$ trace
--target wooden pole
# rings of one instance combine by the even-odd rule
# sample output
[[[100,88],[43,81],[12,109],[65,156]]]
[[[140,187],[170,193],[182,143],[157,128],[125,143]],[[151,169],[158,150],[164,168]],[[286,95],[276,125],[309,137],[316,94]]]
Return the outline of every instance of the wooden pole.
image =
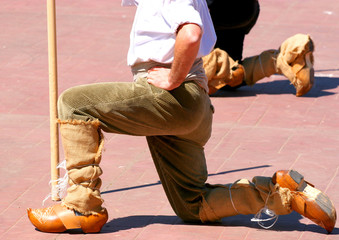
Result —
[[[48,44],[48,52],[49,74],[49,93],[50,115],[50,137],[51,159],[51,173],[52,187],[51,191],[52,195],[52,200],[56,201],[60,200],[59,193],[57,189],[57,181],[56,181],[59,177],[59,171],[57,168],[59,161],[59,141],[57,117],[58,117],[57,108],[58,89],[57,78],[57,56],[56,33],[56,27],[55,0],[47,0],[47,10]]]

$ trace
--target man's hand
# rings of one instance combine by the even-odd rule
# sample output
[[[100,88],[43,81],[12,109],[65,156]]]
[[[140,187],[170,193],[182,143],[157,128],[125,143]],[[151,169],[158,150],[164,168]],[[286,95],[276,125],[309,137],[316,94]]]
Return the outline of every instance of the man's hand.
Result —
[[[149,83],[155,86],[169,91],[178,87],[179,85],[180,87],[181,82],[170,82],[169,77],[171,70],[172,69],[160,67],[154,67],[148,71],[148,75],[147,77],[148,83]]]
[[[153,85],[160,88],[167,90],[171,90],[176,88],[180,86],[184,81],[192,66],[197,56],[199,50],[201,37],[202,37],[202,31],[199,25],[188,23],[186,23],[178,27],[174,52],[174,58],[171,69],[164,68],[160,67],[155,67],[149,70],[148,75],[148,82]]]

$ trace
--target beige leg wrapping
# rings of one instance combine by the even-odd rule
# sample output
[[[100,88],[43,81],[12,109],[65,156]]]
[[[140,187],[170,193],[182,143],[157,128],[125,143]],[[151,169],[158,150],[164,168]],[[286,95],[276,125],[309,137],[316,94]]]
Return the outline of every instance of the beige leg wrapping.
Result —
[[[276,67],[276,62],[277,56],[279,52],[276,50],[266,50],[258,55],[250,57],[244,59],[242,64],[243,64],[245,72],[245,79],[244,79],[247,85],[251,86],[253,85],[260,80],[266,77],[268,77],[279,72],[279,71]]]
[[[209,94],[211,94],[215,92],[226,85],[233,87],[238,85],[242,83],[244,77],[238,77],[234,75],[234,72],[239,66],[238,62],[233,60],[226,52],[216,47],[209,55],[203,57],[203,65],[207,78],[208,78]]]
[[[63,200],[62,204],[68,208],[73,209],[85,215],[95,214],[103,210],[101,206],[103,201],[100,195],[101,179],[98,177],[103,173],[99,165],[101,158],[101,154],[103,146],[103,136],[99,130],[99,120],[86,122],[79,120],[71,120],[69,121],[59,121],[60,125],[60,130],[66,161],[66,167],[68,171],[69,183],[69,187],[67,190],[67,195]]]
[[[258,55],[246,58],[243,60],[243,64],[245,71],[245,81],[247,85],[252,85],[264,78],[276,74],[282,74],[290,80],[290,81],[295,87],[297,91],[297,96],[300,96],[308,92],[313,85],[314,79],[313,63],[314,61],[313,55],[314,47],[313,41],[309,35],[301,34],[297,34],[284,41],[278,50],[267,50]]]
[[[200,212],[200,217],[203,222],[213,222],[225,217],[241,214],[247,215],[248,214],[257,214],[262,208],[266,207],[271,210],[272,210],[278,215],[283,215],[291,213],[291,194],[289,189],[283,188],[273,184],[271,178],[267,177],[254,177],[251,183],[248,180],[244,179],[239,180],[232,184],[224,185],[213,185],[211,190],[204,200]]]

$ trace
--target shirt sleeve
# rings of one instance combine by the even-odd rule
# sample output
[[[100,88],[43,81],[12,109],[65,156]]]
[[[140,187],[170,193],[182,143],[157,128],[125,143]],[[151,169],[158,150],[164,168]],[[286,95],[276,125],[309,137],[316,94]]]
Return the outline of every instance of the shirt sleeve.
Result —
[[[203,30],[203,25],[200,13],[199,12],[196,5],[195,0],[177,0],[171,2],[169,7],[162,13],[165,19],[169,24],[173,33],[175,33],[180,25],[187,23],[193,23],[199,25]]]

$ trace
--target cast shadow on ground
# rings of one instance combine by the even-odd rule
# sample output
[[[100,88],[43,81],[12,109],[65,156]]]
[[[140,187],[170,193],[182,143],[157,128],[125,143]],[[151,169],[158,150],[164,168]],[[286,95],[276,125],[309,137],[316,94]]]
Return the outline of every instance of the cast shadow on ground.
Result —
[[[136,228],[142,228],[154,224],[177,225],[192,225],[202,227],[206,224],[198,224],[186,223],[176,216],[160,215],[136,215],[132,216],[129,216],[113,219],[104,226],[101,233],[109,233],[123,231]],[[304,231],[327,234],[325,230],[313,223],[306,224],[300,223],[301,215],[295,212],[288,215],[280,216],[276,224],[267,231]],[[232,226],[230,227],[247,227],[255,229],[263,229],[256,223],[251,221],[252,215],[239,215],[225,218],[219,223],[208,224],[211,226],[222,227]],[[149,187],[162,184],[159,182],[154,183],[106,191],[101,194],[105,194],[142,188]],[[262,165],[240,169],[236,169],[222,172],[209,174],[209,176],[213,176],[237,172],[269,167],[271,165]],[[339,235],[339,229],[335,228],[331,234]]]
[[[162,183],[159,181],[155,183],[146,184],[124,188],[109,190],[101,192],[101,195],[105,194],[118,192],[130,190],[141,188],[149,187],[159,185]],[[208,174],[209,177],[213,176],[226,174],[236,172],[251,170],[261,168],[266,168],[272,166],[270,165],[261,165],[259,166],[249,167],[247,168],[237,169],[226,171],[221,172],[217,173]]]
[[[311,232],[323,234],[327,234],[326,230],[318,226],[312,222],[308,224],[301,223],[298,221],[304,217],[295,212],[290,213],[292,214],[280,216],[275,225],[271,228],[266,230],[262,228],[256,223],[251,221],[254,215],[240,215],[224,218],[218,223],[207,224],[195,223],[186,223],[176,216],[156,215],[140,215],[130,216],[113,219],[106,224],[101,231],[101,233],[109,233],[123,231],[136,228],[143,228],[153,224],[176,225],[188,225],[200,227],[208,226],[223,227],[246,227],[266,231],[275,231],[279,232],[283,231],[287,232],[290,231]],[[331,234],[332,235],[339,235],[339,228],[335,228]]]
[[[246,97],[260,95],[260,94],[275,95],[290,94],[295,95],[296,90],[293,85],[291,85],[289,80],[283,79],[285,77],[281,76],[282,80],[273,80],[269,82],[262,82],[264,83],[259,82],[252,86],[244,86],[231,90],[229,89],[225,90],[221,89],[210,97]],[[306,94],[302,97],[309,97],[316,98],[336,94],[335,92],[331,92],[331,89],[336,89],[339,85],[339,78],[335,78],[315,76],[315,83],[312,89]]]

